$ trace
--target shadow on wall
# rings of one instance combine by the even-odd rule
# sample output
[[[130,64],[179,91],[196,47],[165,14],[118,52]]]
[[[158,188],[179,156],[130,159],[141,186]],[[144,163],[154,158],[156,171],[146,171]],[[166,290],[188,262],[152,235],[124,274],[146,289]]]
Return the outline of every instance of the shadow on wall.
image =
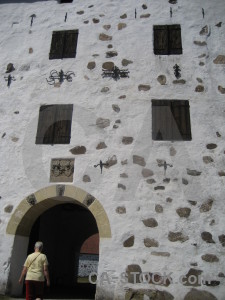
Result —
[[[0,4],[4,4],[17,3],[29,3],[42,2],[51,1],[53,0],[0,0]],[[57,2],[59,2],[61,1],[55,0],[53,1]]]

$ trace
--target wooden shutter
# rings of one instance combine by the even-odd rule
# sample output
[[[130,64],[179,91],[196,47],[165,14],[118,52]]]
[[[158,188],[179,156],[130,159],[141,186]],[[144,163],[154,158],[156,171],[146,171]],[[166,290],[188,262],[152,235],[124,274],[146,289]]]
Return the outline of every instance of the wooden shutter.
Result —
[[[54,131],[55,113],[56,112],[55,107],[54,105],[46,105],[40,107],[39,114],[38,126],[36,138],[36,144],[52,144],[53,142]]]
[[[167,26],[165,25],[157,25],[159,26],[154,26],[154,54],[161,55],[167,55],[168,53],[168,35]]]
[[[75,58],[76,54],[77,43],[78,35],[78,30],[67,30],[69,31],[65,31],[64,50],[63,48],[63,58]]]
[[[168,30],[169,48],[169,54],[182,54],[182,46],[181,33],[181,29],[180,25],[170,25],[168,26]]]
[[[171,140],[172,136],[172,125],[171,127],[172,120],[172,116],[170,104],[170,101],[166,100],[152,100],[152,136],[153,140]]]
[[[71,125],[72,119],[73,105],[56,105],[56,114],[55,118],[54,135],[54,139],[53,143],[56,144],[68,144],[70,143],[71,133]]]
[[[62,59],[63,57],[64,39],[65,35],[65,31],[54,31],[52,35],[51,48],[50,47],[49,59]]]
[[[41,107],[39,113],[39,117],[37,134],[36,139],[36,144],[70,144],[71,130],[72,115],[73,109],[73,105],[46,105]]]
[[[191,134],[190,116],[189,109],[189,101],[185,100],[173,100],[175,101],[171,101],[171,108],[174,120],[174,122],[172,126],[173,136],[173,140],[190,140],[192,139]]]

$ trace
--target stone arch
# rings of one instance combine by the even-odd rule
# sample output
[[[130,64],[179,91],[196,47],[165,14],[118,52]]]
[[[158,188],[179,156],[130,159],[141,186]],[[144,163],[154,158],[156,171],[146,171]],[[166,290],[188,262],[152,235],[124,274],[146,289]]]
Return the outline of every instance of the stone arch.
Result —
[[[29,236],[32,226],[35,220],[44,212],[48,209],[53,207],[56,205],[69,202],[71,203],[78,204],[87,208],[93,215],[96,221],[99,232],[100,238],[111,238],[111,230],[109,220],[105,211],[103,207],[99,201],[94,197],[80,188],[74,186],[68,185],[53,185],[42,189],[30,195],[21,201],[11,217],[8,224],[6,231],[9,234],[27,237]]]

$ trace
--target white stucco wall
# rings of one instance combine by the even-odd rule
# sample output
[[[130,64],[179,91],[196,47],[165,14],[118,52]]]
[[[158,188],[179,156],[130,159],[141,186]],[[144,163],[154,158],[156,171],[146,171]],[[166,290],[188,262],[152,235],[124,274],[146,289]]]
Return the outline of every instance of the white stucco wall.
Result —
[[[77,0],[70,4],[59,4],[55,1],[37,1],[32,3],[0,2],[0,68],[1,72],[0,93],[1,104],[0,111],[1,170],[0,175],[1,190],[0,209],[0,265],[2,269],[10,258],[14,237],[6,235],[6,228],[11,215],[23,198],[49,185],[51,158],[76,158],[73,184],[96,197],[102,204],[108,216],[112,232],[112,240],[103,242],[99,273],[108,271],[118,277],[131,264],[139,265],[143,272],[171,273],[175,282],[191,268],[202,270],[202,274],[220,282],[220,286],[212,287],[203,285],[198,289],[210,292],[218,299],[225,299],[224,278],[217,276],[225,267],[224,248],[217,237],[225,234],[224,221],[224,176],[219,176],[218,172],[225,171],[224,120],[225,114],[224,105],[225,95],[218,90],[218,86],[225,88],[224,64],[216,64],[212,61],[219,55],[224,55],[225,17],[224,0],[203,0],[189,1],[179,0],[174,5],[165,0],[139,2],[135,1],[104,0],[86,1]],[[189,100],[192,137],[192,141],[182,142],[152,141],[151,99],[176,99]],[[73,114],[70,145],[35,145],[39,108],[42,104],[73,104]],[[153,54],[153,25],[181,24],[183,55],[157,56]],[[76,59],[48,60],[52,31],[74,29],[79,29]],[[123,284],[117,279],[112,285],[104,284],[105,299],[124,299],[125,288],[166,290],[178,300],[183,298],[192,288],[174,283],[167,287],[142,284]],[[126,67],[130,72],[130,77],[116,81],[101,76],[103,62],[111,61],[121,68],[123,58],[133,62]],[[76,72],[72,82],[65,82],[59,87],[49,86],[46,81],[52,69]],[[154,171],[155,184],[148,184],[142,174],[143,166],[133,163],[133,154],[145,158],[146,168]],[[115,155],[118,163],[104,171],[101,176],[99,168],[94,168],[100,159],[104,162]],[[7,63],[13,63],[15,70],[11,73],[16,79],[9,88],[4,80]],[[173,84],[173,68],[175,64],[179,64],[185,84]],[[182,233],[190,239],[182,243],[168,241],[169,231]],[[166,170],[170,183],[163,182],[164,176],[163,168],[158,166],[157,158],[173,165]],[[189,218],[181,218],[175,211],[181,207],[189,207],[191,211]],[[103,129],[96,126],[96,121],[99,117],[110,119],[110,126]],[[0,290],[4,293],[9,268],[5,268],[5,272],[0,275]],[[84,155],[72,155],[69,150],[77,146],[85,146],[87,150]],[[208,253],[219,257],[219,262],[210,263],[202,260],[201,256]],[[145,237],[158,240],[159,246],[149,248],[144,246]],[[154,228],[146,227],[141,220],[155,218],[159,225]],[[200,212],[200,206],[209,199],[213,199],[212,208],[206,212]],[[200,237],[203,231],[210,232],[215,243],[207,243]],[[133,247],[123,247],[123,242],[133,234],[135,238]],[[111,41],[100,41],[99,36],[102,32],[113,37]],[[133,137],[133,143],[127,146],[122,143],[123,136]],[[158,75],[166,75],[167,85],[161,85],[157,80]],[[201,176],[189,176],[186,169],[201,171]],[[112,58],[106,58],[106,51],[116,50],[119,54]],[[138,91],[139,84],[151,85],[150,91]],[[102,140],[108,147],[99,151],[95,148]],[[153,251],[170,253],[168,257],[152,255]],[[89,61],[95,61],[96,66],[92,71],[86,67]],[[210,32],[206,35],[198,34],[206,24]],[[126,207],[126,214],[120,214],[116,212],[116,207]],[[202,156],[210,156],[214,162],[205,164]],[[155,212],[155,205],[162,205],[163,213]],[[206,145],[212,143],[218,146],[213,150],[206,149]],[[204,92],[194,92],[199,84],[204,86]],[[7,205],[14,205],[11,213],[4,212]],[[83,182],[83,175],[89,175],[92,182]],[[29,20],[31,14],[36,14],[32,28]],[[111,108],[116,103],[121,110],[117,113]],[[118,23],[126,23],[126,28],[118,30]],[[122,120],[117,129],[113,128],[116,120]],[[194,41],[206,42],[205,46],[195,45]],[[165,190],[154,190],[155,186],[165,186]],[[126,190],[117,187],[119,183],[126,185]],[[103,25],[112,25],[109,30],[104,30]],[[110,90],[105,93],[100,90],[107,86]],[[139,17],[150,12],[150,18]],[[182,177],[188,181],[188,185],[182,184]],[[93,23],[92,18],[98,18],[100,23]],[[191,205],[188,200],[197,201],[196,205]],[[125,172],[129,178],[119,177]],[[142,4],[147,4],[147,10],[142,9]],[[64,16],[67,11],[68,17],[65,23]],[[121,19],[122,14],[127,14],[127,18]],[[170,6],[174,12],[170,18]],[[126,95],[126,99],[119,99],[121,95]],[[29,48],[33,48],[33,53],[29,54]],[[106,47],[112,43],[112,50]],[[202,8],[206,14],[203,19]],[[221,27],[215,25],[222,21]],[[173,202],[166,201],[169,196]],[[202,78],[201,84],[196,78]],[[121,164],[126,159],[128,164]],[[190,265],[197,262],[195,267]]]

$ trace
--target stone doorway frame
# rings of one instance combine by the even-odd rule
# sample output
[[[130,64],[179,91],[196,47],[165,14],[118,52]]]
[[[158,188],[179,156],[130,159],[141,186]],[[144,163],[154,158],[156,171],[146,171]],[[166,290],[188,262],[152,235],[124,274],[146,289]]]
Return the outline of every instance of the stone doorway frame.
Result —
[[[57,205],[65,203],[71,203],[80,205],[88,209],[92,214],[96,221],[100,238],[99,247],[101,246],[103,239],[111,239],[111,230],[108,217],[101,203],[93,196],[80,188],[70,185],[57,184],[59,185],[53,185],[42,189],[32,194],[31,194],[21,201],[15,210],[10,219],[7,226],[6,233],[10,235],[14,235],[14,240],[12,248],[10,272],[9,273],[7,288],[7,294],[14,296],[20,296],[22,293],[22,286],[18,286],[18,279],[24,262],[26,257],[30,233],[32,227],[37,218],[47,210]]]

